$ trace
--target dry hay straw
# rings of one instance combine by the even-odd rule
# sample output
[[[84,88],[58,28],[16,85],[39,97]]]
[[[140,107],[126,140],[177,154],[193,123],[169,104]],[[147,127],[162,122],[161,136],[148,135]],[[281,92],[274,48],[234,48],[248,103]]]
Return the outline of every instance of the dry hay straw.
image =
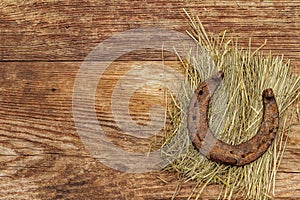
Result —
[[[252,52],[250,39],[248,49],[241,49],[236,41],[225,39],[225,32],[216,36],[209,35],[204,29],[198,17],[192,17],[188,15],[192,29],[188,33],[201,47],[207,51],[217,70],[222,70],[225,74],[222,84],[215,94],[211,102],[209,118],[209,126],[218,138],[230,144],[238,144],[246,141],[257,133],[262,117],[262,91],[267,88],[272,88],[275,93],[280,113],[280,127],[273,143],[265,154],[255,161],[247,165],[240,167],[219,164],[204,157],[192,146],[188,136],[187,121],[187,109],[190,97],[199,84],[214,73],[214,69],[210,69],[209,61],[204,61],[203,57],[180,58],[185,69],[184,90],[177,94],[168,110],[168,114],[171,121],[172,128],[168,132],[164,146],[177,134],[181,135],[180,139],[176,142],[163,153],[167,158],[180,157],[165,168],[165,170],[178,172],[183,182],[192,180],[196,181],[196,186],[189,196],[198,199],[206,186],[210,184],[220,184],[222,188],[219,198],[224,199],[240,198],[247,199],[267,199],[274,194],[276,172],[280,163],[287,141],[287,137],[295,120],[290,119],[299,114],[290,106],[299,100],[300,76],[293,75],[291,71],[289,61],[284,62],[282,57],[261,53],[260,48]],[[176,197],[176,191],[173,196]]]

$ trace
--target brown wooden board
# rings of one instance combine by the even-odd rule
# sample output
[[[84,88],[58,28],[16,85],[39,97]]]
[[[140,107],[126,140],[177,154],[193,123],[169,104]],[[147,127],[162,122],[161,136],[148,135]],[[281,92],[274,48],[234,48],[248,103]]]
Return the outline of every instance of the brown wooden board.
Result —
[[[100,43],[114,34],[134,28],[147,27],[163,27],[183,32],[189,27],[182,8],[198,15],[209,32],[217,33],[226,29],[230,37],[238,35],[241,46],[248,47],[248,38],[252,36],[252,46],[257,49],[267,38],[267,44],[263,49],[279,55],[284,54],[286,59],[290,59],[293,70],[300,75],[300,1],[172,1],[44,1],[2,0],[0,4],[0,158],[0,199],[170,199],[179,182],[176,173],[160,172],[133,174],[121,172],[111,169],[91,156],[80,139],[75,127],[72,109],[72,99],[74,83],[79,67],[90,51]],[[111,141],[125,150],[147,152],[149,142],[154,139],[137,139],[124,135],[116,125],[110,109],[110,100],[114,86],[123,74],[127,72],[132,66],[146,64],[152,65],[161,63],[161,51],[141,50],[124,55],[110,66],[100,81],[97,89],[96,108],[99,124],[104,127]],[[300,126],[294,128],[278,173],[275,194],[277,199],[300,199],[300,193]],[[164,94],[162,88],[150,88],[146,92],[142,90],[135,93],[130,104],[130,111],[135,122],[146,125],[149,120],[148,109],[154,104],[164,104]],[[212,185],[207,188],[201,197],[205,199],[217,199],[220,190],[218,186]],[[195,185],[193,182],[184,183],[178,194],[178,199],[186,199]],[[165,54],[165,64],[177,69],[180,65],[173,54]]]

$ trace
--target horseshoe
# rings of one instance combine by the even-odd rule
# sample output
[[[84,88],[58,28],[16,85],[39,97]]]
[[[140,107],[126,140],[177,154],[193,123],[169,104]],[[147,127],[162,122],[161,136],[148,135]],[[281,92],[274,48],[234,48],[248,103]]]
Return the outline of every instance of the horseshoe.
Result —
[[[279,112],[272,88],[265,89],[262,94],[263,106],[263,116],[261,124],[257,134],[247,141],[237,145],[230,145],[216,138],[208,126],[208,109],[210,100],[216,90],[220,84],[224,76],[224,73],[220,71],[199,85],[199,86],[195,91],[190,101],[188,109],[188,124],[189,136],[191,139],[194,147],[207,158],[220,163],[236,166],[242,166],[251,163],[265,153],[274,140],[279,124]]]

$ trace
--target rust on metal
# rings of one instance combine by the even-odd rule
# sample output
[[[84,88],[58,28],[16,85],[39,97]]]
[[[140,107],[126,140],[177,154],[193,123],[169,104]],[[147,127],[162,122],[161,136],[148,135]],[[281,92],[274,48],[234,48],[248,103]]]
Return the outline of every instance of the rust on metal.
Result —
[[[223,72],[218,72],[204,82],[199,85],[191,99],[188,110],[188,126],[190,137],[195,148],[202,154],[208,158],[217,162],[237,166],[241,166],[252,162],[264,154],[272,143],[274,139],[279,126],[279,113],[278,108],[272,88],[265,89],[262,94],[263,106],[263,116],[261,124],[257,134],[247,141],[237,145],[230,145],[216,138],[210,129],[208,123],[208,111],[210,100],[216,90],[222,81],[224,74]]]

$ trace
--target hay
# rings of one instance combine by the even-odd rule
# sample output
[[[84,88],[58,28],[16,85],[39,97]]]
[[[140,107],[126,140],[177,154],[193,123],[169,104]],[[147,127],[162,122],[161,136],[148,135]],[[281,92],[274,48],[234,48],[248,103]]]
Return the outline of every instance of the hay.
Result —
[[[215,36],[207,34],[198,18],[193,18],[188,15],[192,29],[188,34],[197,41],[200,46],[208,52],[215,65],[216,69],[210,69],[209,61],[203,61],[203,56],[195,57],[181,58],[185,73],[184,91],[179,92],[169,108],[168,113],[172,126],[168,134],[163,147],[177,134],[181,135],[180,139],[163,153],[165,157],[181,157],[168,165],[165,170],[178,172],[184,181],[196,181],[196,185],[189,198],[193,195],[198,199],[206,186],[210,184],[220,184],[222,188],[219,198],[224,199],[238,198],[251,199],[267,199],[274,194],[276,172],[280,163],[287,141],[287,136],[290,132],[292,126],[295,121],[291,120],[296,112],[299,118],[299,109],[290,109],[292,104],[299,99],[299,91],[300,77],[292,74],[289,61],[284,64],[283,57],[274,56],[270,53],[265,55],[258,49],[251,52],[251,39],[249,43],[249,48],[244,50],[238,46],[238,42],[227,39],[225,33]],[[211,101],[209,126],[218,138],[230,144],[238,144],[247,140],[256,134],[262,119],[262,91],[267,88],[272,88],[275,93],[280,113],[280,126],[275,140],[266,153],[255,161],[247,165],[240,167],[219,164],[207,159],[194,149],[189,139],[187,127],[187,109],[190,97],[199,84],[213,74],[217,70],[222,70],[225,74],[224,80]],[[181,150],[187,145],[186,151]]]

